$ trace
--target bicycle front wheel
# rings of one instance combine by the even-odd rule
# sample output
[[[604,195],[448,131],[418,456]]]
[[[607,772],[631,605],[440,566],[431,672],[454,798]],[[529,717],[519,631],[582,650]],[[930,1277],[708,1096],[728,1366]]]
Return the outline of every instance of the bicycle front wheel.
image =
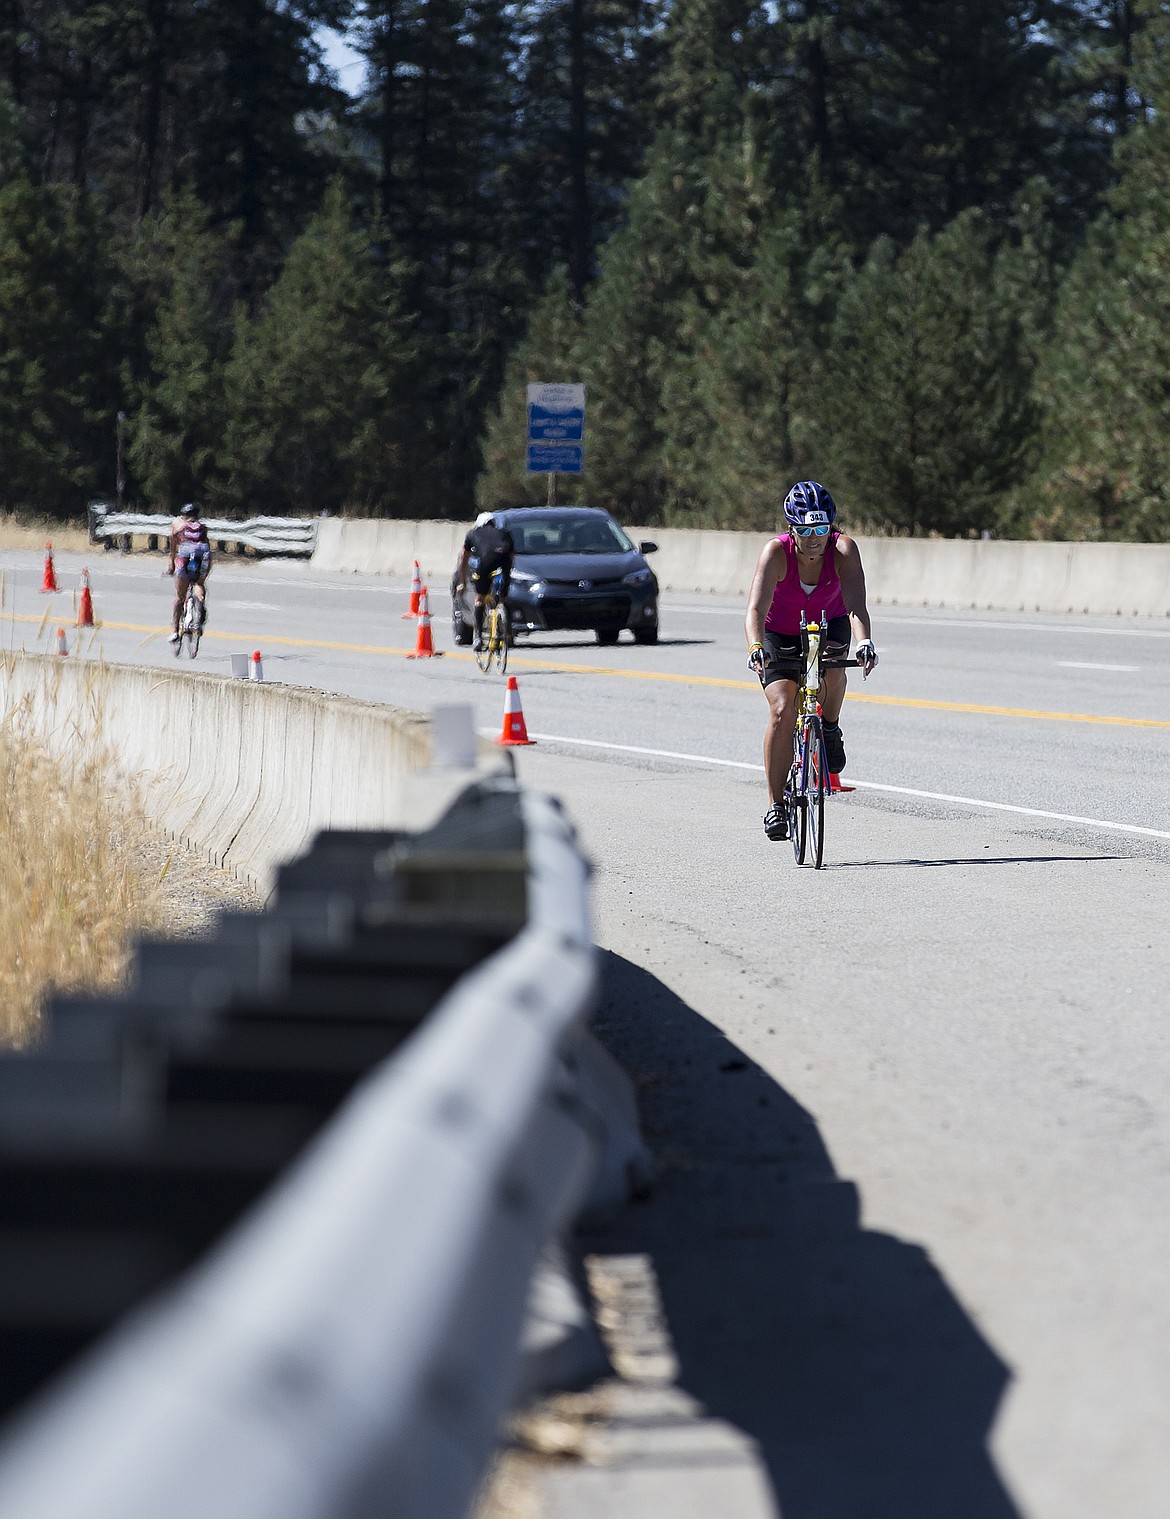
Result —
[[[823,863],[824,837],[824,808],[828,777],[820,720],[814,719],[810,726],[806,741],[808,760],[807,810],[809,839],[813,868],[820,869]]]
[[[784,801],[789,823],[789,834],[796,864],[801,866],[805,861],[807,834],[807,812],[804,785],[804,768],[801,741],[799,733],[794,737],[794,757],[786,788]]]
[[[500,606],[495,609],[495,617],[493,623],[493,637],[495,658],[498,670],[501,675],[506,672],[509,646],[509,620],[506,607]]]
[[[475,643],[474,651],[477,664],[483,673],[489,673],[493,658],[494,608],[487,608],[485,612],[480,634]]]

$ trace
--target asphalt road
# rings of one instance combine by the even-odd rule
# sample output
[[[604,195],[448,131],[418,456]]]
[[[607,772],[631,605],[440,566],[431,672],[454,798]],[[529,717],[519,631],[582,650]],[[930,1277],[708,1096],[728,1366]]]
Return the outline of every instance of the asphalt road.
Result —
[[[513,657],[534,748],[517,752],[521,777],[564,798],[596,862],[597,938],[610,953],[603,1032],[639,1080],[646,1123],[664,1172],[654,1201],[617,1221],[594,1248],[652,1250],[688,1389],[757,1438],[785,1519],[883,1519],[883,1515],[1161,1519],[1170,1504],[1170,1293],[1167,985],[1170,980],[1170,622],[873,609],[881,666],[867,684],[854,679],[842,724],[857,792],[831,802],[824,872],[796,869],[788,846],[765,841],[759,753],[765,705],[745,667],[740,608],[728,600],[665,595],[659,646],[600,649],[587,638],[534,639]],[[406,583],[220,560],[212,579],[210,631],[198,667],[226,671],[229,652],[261,649],[268,678],[417,707],[471,701],[481,729],[498,731],[503,690],[451,646],[445,595],[431,595],[441,659],[407,662]],[[175,665],[164,640],[169,590],[155,558],[95,555],[90,564],[101,631],[81,647],[108,657]],[[72,600],[39,596],[40,558],[4,552],[4,646],[44,647]],[[60,555],[57,573],[71,591],[81,559]]]

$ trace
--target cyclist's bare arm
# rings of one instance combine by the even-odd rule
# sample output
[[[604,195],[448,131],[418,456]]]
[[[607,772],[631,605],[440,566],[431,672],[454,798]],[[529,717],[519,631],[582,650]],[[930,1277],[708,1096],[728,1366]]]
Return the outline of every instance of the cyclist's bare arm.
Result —
[[[772,601],[776,586],[783,577],[786,570],[786,558],[783,547],[778,539],[772,539],[761,551],[750,588],[745,619],[745,633],[749,648],[761,644],[765,618]]]
[[[850,538],[842,534],[837,541],[837,567],[842,593],[858,645],[872,644],[871,624],[867,606],[865,577],[858,545]],[[865,660],[861,666],[867,676],[876,661]]]

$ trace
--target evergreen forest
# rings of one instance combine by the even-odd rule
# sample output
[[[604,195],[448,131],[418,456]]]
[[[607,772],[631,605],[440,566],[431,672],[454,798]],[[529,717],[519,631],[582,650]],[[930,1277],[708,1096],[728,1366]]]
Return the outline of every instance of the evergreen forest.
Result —
[[[589,392],[585,474],[560,478],[560,498],[610,507],[627,524],[767,528],[795,478],[823,479],[853,530],[920,535],[1170,540],[1170,4],[1157,0],[95,0],[0,0],[0,508],[66,518],[113,494],[120,455],[126,505],[161,511],[194,496],[214,515],[268,513],[465,518],[484,507],[545,499],[547,477],[524,474],[525,383],[584,382]],[[329,34],[340,33],[365,61],[358,93],[345,92],[325,61]]]

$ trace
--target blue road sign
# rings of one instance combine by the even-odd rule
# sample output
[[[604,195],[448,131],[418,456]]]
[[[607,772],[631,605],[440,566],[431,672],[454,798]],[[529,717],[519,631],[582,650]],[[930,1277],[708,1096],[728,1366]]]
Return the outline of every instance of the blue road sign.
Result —
[[[583,473],[584,447],[580,444],[562,443],[557,444],[529,443],[527,450],[527,473]]]
[[[527,471],[531,473],[582,473],[583,465],[586,389],[582,384],[534,384],[527,385]]]
[[[528,409],[528,439],[529,443],[542,442],[579,442],[583,440],[584,426],[584,411],[559,412],[549,411],[539,406],[530,405]]]

